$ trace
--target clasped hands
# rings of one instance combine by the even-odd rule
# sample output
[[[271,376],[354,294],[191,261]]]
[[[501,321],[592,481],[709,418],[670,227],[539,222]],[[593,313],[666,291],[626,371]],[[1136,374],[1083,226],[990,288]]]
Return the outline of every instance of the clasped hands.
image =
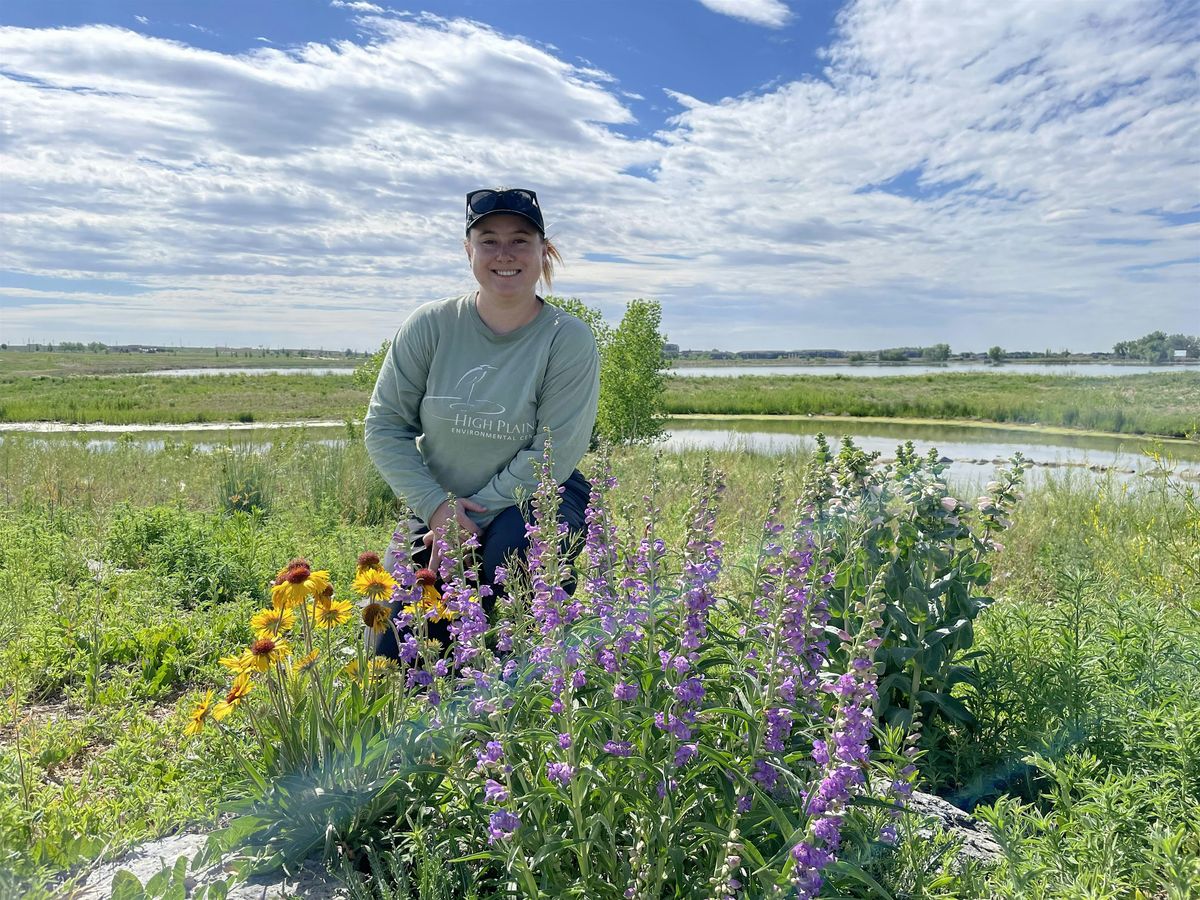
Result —
[[[468,512],[482,513],[487,511],[486,507],[471,500],[458,499],[454,507],[446,500],[435,510],[427,524],[429,529],[422,537],[425,546],[430,548],[429,562],[428,567],[436,573],[439,569],[441,556],[436,541],[437,535],[444,535],[451,519],[455,519],[460,531],[480,535],[483,530],[469,517]]]

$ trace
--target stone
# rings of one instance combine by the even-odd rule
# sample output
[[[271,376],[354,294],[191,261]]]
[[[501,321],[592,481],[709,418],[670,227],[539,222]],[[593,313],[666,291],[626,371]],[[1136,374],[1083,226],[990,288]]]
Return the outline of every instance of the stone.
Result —
[[[990,864],[1003,855],[1003,849],[995,840],[989,827],[965,811],[935,795],[914,791],[907,804],[908,810],[913,814],[935,820],[945,832],[961,840],[962,845],[959,856]],[[931,830],[918,828],[918,834],[927,837],[931,837]]]
[[[209,835],[201,832],[186,832],[138,845],[112,861],[98,863],[90,870],[75,878],[73,883],[59,895],[63,900],[107,900],[111,897],[113,879],[121,869],[130,872],[144,885],[161,870],[172,868],[181,856],[189,859],[187,882],[189,892],[224,877],[232,880],[231,873],[223,872],[219,866],[192,873],[190,861],[203,847]],[[230,900],[282,900],[294,898],[309,900],[346,900],[348,892],[342,882],[327,872],[319,857],[310,857],[290,876],[281,871],[257,876],[232,885],[227,895]]]

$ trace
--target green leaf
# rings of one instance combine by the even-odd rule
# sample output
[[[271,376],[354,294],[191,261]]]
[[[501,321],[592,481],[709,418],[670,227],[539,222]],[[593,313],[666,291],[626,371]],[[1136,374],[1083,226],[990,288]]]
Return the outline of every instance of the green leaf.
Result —
[[[875,896],[889,900],[894,900],[893,896],[880,884],[860,867],[844,860],[835,860],[826,869],[827,875],[845,877],[855,881],[871,890]]]
[[[114,875],[111,884],[111,900],[144,900],[145,892],[142,884],[138,878],[127,870],[121,869]]]

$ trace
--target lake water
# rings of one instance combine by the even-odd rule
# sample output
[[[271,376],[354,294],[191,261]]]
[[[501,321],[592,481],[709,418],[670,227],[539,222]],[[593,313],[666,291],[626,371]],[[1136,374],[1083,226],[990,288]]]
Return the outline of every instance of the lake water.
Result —
[[[663,446],[668,449],[708,449],[777,455],[790,452],[808,452],[815,446],[815,434],[824,433],[835,451],[842,436],[850,436],[863,450],[880,452],[882,461],[894,458],[898,444],[911,440],[922,455],[932,447],[951,461],[949,475],[962,480],[987,479],[992,471],[1019,450],[1033,465],[1030,480],[1036,481],[1048,471],[1068,469],[1097,473],[1110,472],[1125,480],[1153,467],[1144,452],[1155,444],[1144,438],[1048,434],[967,426],[789,420],[784,421],[701,419],[674,420]],[[1172,442],[1164,446],[1178,461],[1176,473],[1183,478],[1200,479],[1200,442]]]
[[[1200,372],[1200,365],[1126,365],[1107,363],[1083,364],[1007,364],[998,366],[981,363],[955,363],[944,365],[911,364],[890,366],[841,364],[817,365],[758,365],[694,366],[671,368],[668,373],[673,376],[690,377],[714,376],[727,377],[747,375],[752,376],[804,375],[861,377],[870,378],[907,376],[961,372],[986,372],[998,374],[1020,374],[1090,376],[1123,376],[1181,371]]]
[[[980,363],[954,363],[945,365],[912,364],[891,366],[839,364],[819,365],[782,365],[760,366],[755,365],[699,366],[671,368],[668,373],[673,376],[690,377],[714,376],[727,377],[746,375],[761,377],[783,375],[808,375],[877,378],[960,372],[988,372],[1000,374],[1038,374],[1084,376],[1122,376],[1180,371],[1200,372],[1200,365],[1126,365],[1107,363],[1085,364],[1009,364],[997,366]],[[160,377],[182,377],[222,375],[306,374],[311,375],[351,375],[356,369],[336,366],[258,367],[204,367],[157,370],[133,374]]]
[[[987,481],[995,469],[1019,449],[1033,464],[1028,480],[1036,482],[1052,471],[1069,471],[1087,474],[1112,472],[1118,479],[1129,480],[1152,466],[1143,452],[1155,445],[1153,441],[1132,436],[1065,435],[960,425],[914,425],[888,422],[868,423],[853,420],[827,421],[800,419],[778,420],[740,420],[691,418],[672,420],[664,449],[704,449],[773,455],[812,450],[816,433],[824,432],[835,449],[840,436],[849,435],[866,451],[879,451],[883,460],[893,459],[897,445],[911,439],[920,454],[935,446],[941,456],[951,459],[950,474],[957,482]],[[277,430],[258,423],[231,427],[214,423],[170,429],[159,426],[55,426],[47,424],[22,429],[5,422],[0,431],[36,433],[39,441],[78,441],[96,452],[113,451],[125,443],[154,452],[181,441],[204,453],[229,445],[267,449],[271,442],[293,436],[298,422]],[[1190,480],[1200,480],[1200,441],[1175,441],[1163,445],[1178,462],[1175,474]],[[345,444],[345,424],[329,422],[304,426],[305,437],[330,447]]]
[[[254,375],[277,374],[334,375],[352,375],[355,369],[343,367],[298,366],[294,367],[204,367],[156,370],[138,373],[129,373],[141,376],[182,377],[220,375]]]

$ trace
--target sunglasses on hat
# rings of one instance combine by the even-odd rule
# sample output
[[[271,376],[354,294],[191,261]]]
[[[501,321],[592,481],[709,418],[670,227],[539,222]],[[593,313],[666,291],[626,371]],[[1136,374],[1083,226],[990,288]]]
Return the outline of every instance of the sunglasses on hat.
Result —
[[[479,189],[466,194],[466,228],[467,232],[482,218],[493,213],[508,213],[524,217],[537,227],[539,234],[544,235],[545,231],[543,219],[536,193],[526,189],[511,188],[507,189]]]

